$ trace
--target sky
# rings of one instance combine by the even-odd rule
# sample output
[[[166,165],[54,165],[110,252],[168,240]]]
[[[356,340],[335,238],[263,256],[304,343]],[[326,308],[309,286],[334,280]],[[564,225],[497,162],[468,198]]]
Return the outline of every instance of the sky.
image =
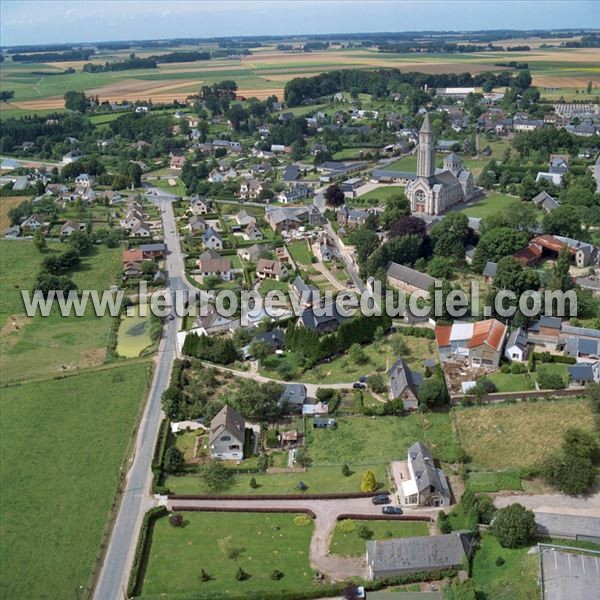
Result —
[[[600,28],[600,2],[593,0],[530,1],[496,0],[286,0],[218,0],[167,1],[163,0],[0,0],[0,44],[5,45],[147,39],[164,39],[178,37],[204,37],[242,35],[281,35],[292,34],[436,30],[520,29],[540,29],[577,27]]]

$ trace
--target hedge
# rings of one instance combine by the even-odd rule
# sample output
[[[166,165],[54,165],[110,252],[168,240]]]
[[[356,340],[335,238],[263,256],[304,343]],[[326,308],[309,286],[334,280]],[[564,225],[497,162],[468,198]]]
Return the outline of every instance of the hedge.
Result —
[[[152,461],[152,470],[161,470],[165,454],[170,433],[170,421],[168,418],[162,420],[160,425],[158,434],[155,445]]]
[[[316,494],[292,494],[270,495],[205,495],[184,494],[182,495],[172,494],[167,495],[169,499],[178,500],[269,500],[302,500],[337,499],[366,498],[381,495],[389,495],[390,493],[384,490],[379,490],[375,492],[352,492],[338,493]]]
[[[151,530],[155,521],[159,518],[168,514],[168,509],[164,506],[156,506],[147,511],[144,517],[135,552],[132,568],[129,579],[127,589],[127,593],[128,597],[132,597],[140,592],[150,546]]]
[[[336,521],[340,521],[348,519],[359,520],[364,520],[383,521],[387,520],[398,521],[413,521],[430,522],[431,518],[426,516],[414,515],[384,515],[383,513],[379,515],[370,515],[347,513],[340,514],[336,517]]]
[[[575,357],[560,355],[556,355],[548,353],[540,352],[534,352],[533,355],[534,360],[538,361],[542,364],[544,364],[544,358],[549,359],[546,364],[549,363],[575,364],[577,361]]]
[[[310,509],[275,507],[271,508],[249,507],[245,508],[231,507],[212,507],[182,506],[173,507],[178,512],[218,512],[269,513],[306,514],[312,519],[316,519],[316,514]]]
[[[435,339],[435,330],[424,327],[406,326],[402,326],[398,327],[396,331],[401,334],[414,337],[420,337],[430,339],[432,340]]]

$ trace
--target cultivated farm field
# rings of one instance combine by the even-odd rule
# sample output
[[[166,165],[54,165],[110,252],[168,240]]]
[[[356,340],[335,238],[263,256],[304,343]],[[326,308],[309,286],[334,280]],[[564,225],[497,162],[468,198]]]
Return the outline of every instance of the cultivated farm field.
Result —
[[[0,198],[0,231],[6,230],[10,225],[10,220],[8,216],[8,213],[10,209],[17,206],[22,202],[29,198],[26,196],[4,196]]]
[[[1,528],[0,561],[2,568],[0,595],[5,598],[73,599],[75,587],[88,584],[117,486],[118,475],[130,445],[143,399],[149,374],[149,362],[76,375],[70,377],[3,388],[1,393],[0,450],[3,468],[0,479],[0,497],[3,515]]]

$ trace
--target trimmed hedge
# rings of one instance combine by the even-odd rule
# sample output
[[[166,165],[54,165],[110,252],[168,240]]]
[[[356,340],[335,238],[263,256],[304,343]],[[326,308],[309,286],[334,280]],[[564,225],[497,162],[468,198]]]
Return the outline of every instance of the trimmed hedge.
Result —
[[[170,433],[170,421],[168,418],[162,420],[159,429],[159,431],[155,445],[152,461],[152,470],[161,470],[162,468],[164,458]]]
[[[408,326],[401,326],[396,328],[396,332],[400,334],[415,337],[426,338],[431,340],[435,340],[435,330],[424,327]]]
[[[250,507],[246,508],[230,507],[207,507],[185,506],[186,505],[173,508],[178,512],[227,512],[260,513],[270,513],[305,514],[312,519],[316,518],[315,514],[312,510],[308,509],[276,507],[270,508]]]
[[[147,511],[144,517],[135,552],[132,568],[129,579],[127,589],[127,593],[128,597],[132,597],[140,592],[150,547],[151,529],[155,521],[159,518],[168,514],[168,509],[164,506],[154,507]]]
[[[381,495],[391,494],[384,490],[379,490],[375,492],[355,492],[339,493],[317,494],[292,494],[270,495],[205,495],[183,494],[184,495],[171,494],[167,495],[169,499],[178,500],[273,500],[304,500],[309,499],[313,500],[324,499],[335,499],[366,498]]]
[[[397,521],[413,521],[430,522],[431,518],[426,516],[412,515],[384,515],[383,513],[379,515],[369,515],[348,513],[346,514],[341,514],[336,517],[337,521],[347,520],[345,519],[361,520],[384,521],[388,520]]]
[[[556,363],[567,364],[571,365],[576,363],[577,361],[575,357],[539,352],[533,352],[533,358],[541,364]],[[543,358],[550,359],[545,362]]]

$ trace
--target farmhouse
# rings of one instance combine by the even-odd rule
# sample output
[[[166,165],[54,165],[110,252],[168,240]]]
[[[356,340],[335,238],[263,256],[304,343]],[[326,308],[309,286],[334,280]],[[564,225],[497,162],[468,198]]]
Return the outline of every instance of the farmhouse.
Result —
[[[242,460],[245,435],[245,422],[242,416],[229,406],[225,405],[213,419],[210,425],[209,443],[211,452],[212,459],[237,460]]]
[[[497,369],[502,355],[502,351],[507,332],[507,326],[494,318],[473,323],[469,322],[455,322],[451,325],[445,326],[436,326],[435,333],[440,359],[444,362],[464,361],[472,367],[481,367],[491,370]]]
[[[387,281],[390,286],[403,290],[408,293],[412,293],[416,291],[426,292],[422,295],[425,299],[429,298],[429,289],[436,284],[438,280],[426,274],[406,266],[391,262],[386,266],[386,271]]]
[[[430,506],[437,507],[450,505],[452,498],[444,472],[435,466],[434,460],[429,448],[420,442],[416,442],[408,449],[407,464],[411,479],[403,482],[400,490],[404,504],[410,506]]]
[[[448,569],[460,569],[470,558],[473,553],[471,535],[455,532],[447,535],[428,536],[370,541],[366,541],[366,557],[369,579],[388,578],[411,573],[442,571]]]
[[[413,373],[406,362],[402,358],[398,358],[392,366],[387,372],[390,399],[401,399],[405,410],[418,409],[418,390],[423,380],[421,375],[417,373]]]

